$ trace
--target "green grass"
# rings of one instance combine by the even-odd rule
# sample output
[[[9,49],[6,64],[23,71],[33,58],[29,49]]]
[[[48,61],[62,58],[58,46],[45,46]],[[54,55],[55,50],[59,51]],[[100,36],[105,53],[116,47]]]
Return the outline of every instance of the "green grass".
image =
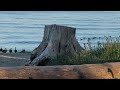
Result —
[[[118,38],[115,39],[117,40],[112,40],[111,37],[106,37],[106,43],[100,43],[99,40],[97,46],[93,48],[92,46],[91,48],[91,44],[90,39],[88,39],[87,48],[85,45],[85,51],[84,51],[81,53],[75,53],[64,55],[66,54],[60,54],[48,63],[50,64],[48,65],[73,65],[88,64],[102,63],[109,62],[119,62],[120,60],[120,37]]]

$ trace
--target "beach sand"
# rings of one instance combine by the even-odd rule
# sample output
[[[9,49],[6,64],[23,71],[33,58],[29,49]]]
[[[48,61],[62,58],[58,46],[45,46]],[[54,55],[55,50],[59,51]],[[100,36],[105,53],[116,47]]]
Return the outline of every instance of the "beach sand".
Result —
[[[30,54],[32,53],[0,53],[0,67],[6,67],[19,66],[23,66],[27,63],[29,63],[30,59]]]

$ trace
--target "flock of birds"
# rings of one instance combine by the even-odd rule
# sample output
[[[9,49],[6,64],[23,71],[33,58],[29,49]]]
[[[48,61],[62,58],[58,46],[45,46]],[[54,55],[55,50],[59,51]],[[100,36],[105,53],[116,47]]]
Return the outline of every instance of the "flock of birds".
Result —
[[[7,52],[11,53],[15,52],[13,53],[17,53],[18,51],[16,48],[16,46],[14,50],[12,50],[12,48],[8,50],[6,49],[7,48],[3,49],[1,47],[0,52],[7,53]],[[80,39],[80,41],[87,39],[89,42],[92,38],[93,40],[98,38],[99,40],[103,37],[92,37],[93,38],[82,37],[84,38]],[[21,52],[24,53],[27,51],[24,49],[23,48]],[[107,36],[103,36],[106,38],[113,38],[111,36],[105,37]],[[119,37],[120,39],[120,36]],[[84,42],[84,44],[85,44],[85,43]]]
[[[18,51],[15,46],[15,50],[12,50],[12,48],[8,50],[6,49],[7,48],[3,49],[1,47],[0,52],[5,53],[7,53],[9,50],[9,53],[14,53],[12,52],[17,53]],[[24,48],[21,52],[24,53],[26,52]]]
[[[100,39],[98,40],[102,39],[102,37],[92,37],[90,38],[84,37],[79,40],[82,40],[88,39],[89,40],[94,39],[92,40],[96,39]],[[104,36],[103,38],[105,39],[109,39],[107,38],[111,39],[114,37],[110,36]],[[120,39],[120,36],[119,37]]]
[[[91,43],[93,42],[97,44],[100,42],[104,42],[105,43],[107,41],[119,41],[120,40],[120,36],[118,37],[106,36],[102,37],[89,37],[91,38],[86,37],[80,38],[80,41],[85,42],[81,44],[86,44],[84,43],[88,44],[88,42],[92,42]],[[78,40],[78,39],[77,38],[77,40]],[[97,41],[96,42],[96,40],[97,40]]]
[[[88,40],[92,38],[83,37],[83,38],[79,40],[83,40],[88,39]],[[97,39],[97,37],[94,37],[91,39]],[[102,37],[98,37],[100,39]]]
[[[99,46],[103,44],[104,43],[108,42],[112,42],[116,41],[120,42],[120,35],[117,37],[108,36],[98,37],[83,37],[79,39],[77,39],[80,44],[85,48],[89,47],[87,48],[91,47],[94,48],[99,45]]]

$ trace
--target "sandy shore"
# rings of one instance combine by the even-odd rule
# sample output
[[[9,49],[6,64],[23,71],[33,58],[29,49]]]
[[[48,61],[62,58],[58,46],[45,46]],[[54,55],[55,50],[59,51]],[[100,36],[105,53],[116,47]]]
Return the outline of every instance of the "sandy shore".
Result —
[[[4,67],[15,66],[23,66],[24,65],[30,61],[30,53],[0,53],[0,67]]]

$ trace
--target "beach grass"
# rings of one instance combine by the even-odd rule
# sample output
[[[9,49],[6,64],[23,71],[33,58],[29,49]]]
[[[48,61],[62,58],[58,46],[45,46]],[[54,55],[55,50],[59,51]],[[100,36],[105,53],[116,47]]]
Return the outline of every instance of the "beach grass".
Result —
[[[99,40],[96,47],[94,46],[93,48],[91,45],[90,39],[88,39],[87,47],[85,47],[85,51],[84,51],[81,53],[74,53],[67,55],[63,54],[59,54],[59,55],[49,62],[49,65],[73,65],[88,64],[102,63],[109,62],[119,62],[120,60],[120,37],[117,38],[113,40],[112,39],[111,37],[106,37],[106,41],[105,43],[101,43]]]

